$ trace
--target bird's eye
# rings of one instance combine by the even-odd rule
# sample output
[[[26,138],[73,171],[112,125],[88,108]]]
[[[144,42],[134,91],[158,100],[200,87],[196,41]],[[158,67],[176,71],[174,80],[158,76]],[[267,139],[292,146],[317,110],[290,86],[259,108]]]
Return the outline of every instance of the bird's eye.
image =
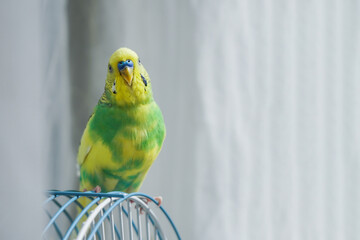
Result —
[[[140,58],[139,60],[138,58],[138,63],[141,64]]]
[[[109,72],[112,72],[112,68],[110,64],[109,63],[108,68]]]

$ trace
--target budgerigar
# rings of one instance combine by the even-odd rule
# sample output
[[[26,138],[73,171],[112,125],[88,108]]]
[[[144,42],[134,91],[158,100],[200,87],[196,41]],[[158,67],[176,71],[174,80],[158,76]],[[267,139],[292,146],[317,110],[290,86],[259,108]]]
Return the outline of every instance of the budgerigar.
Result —
[[[105,89],[88,122],[82,137],[77,158],[80,169],[80,191],[97,189],[105,192],[114,191],[133,192],[138,191],[150,167],[160,152],[165,136],[165,127],[162,114],[152,95],[151,81],[137,54],[128,48],[120,48],[113,53],[109,60],[105,85]]]

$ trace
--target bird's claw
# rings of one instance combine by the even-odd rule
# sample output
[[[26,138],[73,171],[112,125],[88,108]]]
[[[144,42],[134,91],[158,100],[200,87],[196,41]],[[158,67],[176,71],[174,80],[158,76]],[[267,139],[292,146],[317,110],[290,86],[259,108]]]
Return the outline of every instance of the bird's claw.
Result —
[[[158,206],[161,206],[163,200],[161,196],[157,196],[152,198],[155,199],[157,203]],[[147,204],[152,201],[151,199],[144,197],[142,197],[141,200]]]
[[[161,206],[163,199],[161,196],[157,196],[152,198],[155,199],[157,203],[157,206]],[[152,200],[148,198],[144,197],[141,197],[141,199],[144,203],[148,205],[149,202],[152,202]],[[142,207],[140,207],[140,214],[143,214],[144,211]]]
[[[157,201],[158,204],[156,205],[161,206],[163,199],[161,196],[157,196],[153,198]]]
[[[101,192],[101,188],[98,184],[92,191],[94,191],[96,193],[100,193]]]
[[[96,193],[100,193],[101,192],[101,188],[98,184],[92,191]],[[87,192],[88,191],[85,187],[83,190],[83,192]]]

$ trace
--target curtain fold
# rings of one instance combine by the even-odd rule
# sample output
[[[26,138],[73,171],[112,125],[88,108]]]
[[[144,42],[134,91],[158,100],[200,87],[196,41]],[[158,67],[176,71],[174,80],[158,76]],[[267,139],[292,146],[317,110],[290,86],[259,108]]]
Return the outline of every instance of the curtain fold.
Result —
[[[58,42],[57,46],[49,46],[50,52],[59,54],[59,59],[49,77],[51,93],[47,98],[50,102],[52,131],[51,150],[55,157],[51,162],[51,169],[58,170],[51,182],[60,187],[76,188],[75,159],[80,137],[88,119],[103,90],[108,60],[113,51],[122,46],[132,48],[138,53],[152,80],[154,96],[163,113],[168,133],[162,151],[149,172],[141,191],[164,197],[164,205],[177,225],[184,239],[353,239],[360,235],[359,177],[360,110],[359,55],[359,3],[355,1],[250,1],[246,0],[232,1],[103,1],[67,1],[60,16],[48,14],[48,19],[56,19],[49,24],[47,33],[54,37],[50,42]]]
[[[0,126],[0,213],[0,239],[38,239],[41,233],[43,221],[42,212],[43,189],[45,188],[45,167],[47,162],[45,156],[48,152],[47,136],[46,131],[48,127],[47,122],[47,117],[45,112],[44,83],[43,55],[45,51],[42,47],[43,42],[42,31],[42,14],[40,1],[7,1],[1,3],[0,14],[0,31],[1,35],[0,42]]]

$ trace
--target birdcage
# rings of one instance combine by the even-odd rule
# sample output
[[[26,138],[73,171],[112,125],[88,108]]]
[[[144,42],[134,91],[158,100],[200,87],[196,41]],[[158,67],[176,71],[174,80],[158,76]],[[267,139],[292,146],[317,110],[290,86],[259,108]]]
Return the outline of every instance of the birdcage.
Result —
[[[156,200],[146,194],[140,193],[133,193],[129,194],[121,192],[98,193],[92,192],[60,191],[47,191],[48,197],[44,204],[44,208],[49,220],[43,231],[42,239],[49,239],[131,239],[157,239],[161,240],[166,239],[181,239],[178,230],[168,214],[162,206],[158,206]],[[85,198],[88,203],[84,207],[82,203]]]

